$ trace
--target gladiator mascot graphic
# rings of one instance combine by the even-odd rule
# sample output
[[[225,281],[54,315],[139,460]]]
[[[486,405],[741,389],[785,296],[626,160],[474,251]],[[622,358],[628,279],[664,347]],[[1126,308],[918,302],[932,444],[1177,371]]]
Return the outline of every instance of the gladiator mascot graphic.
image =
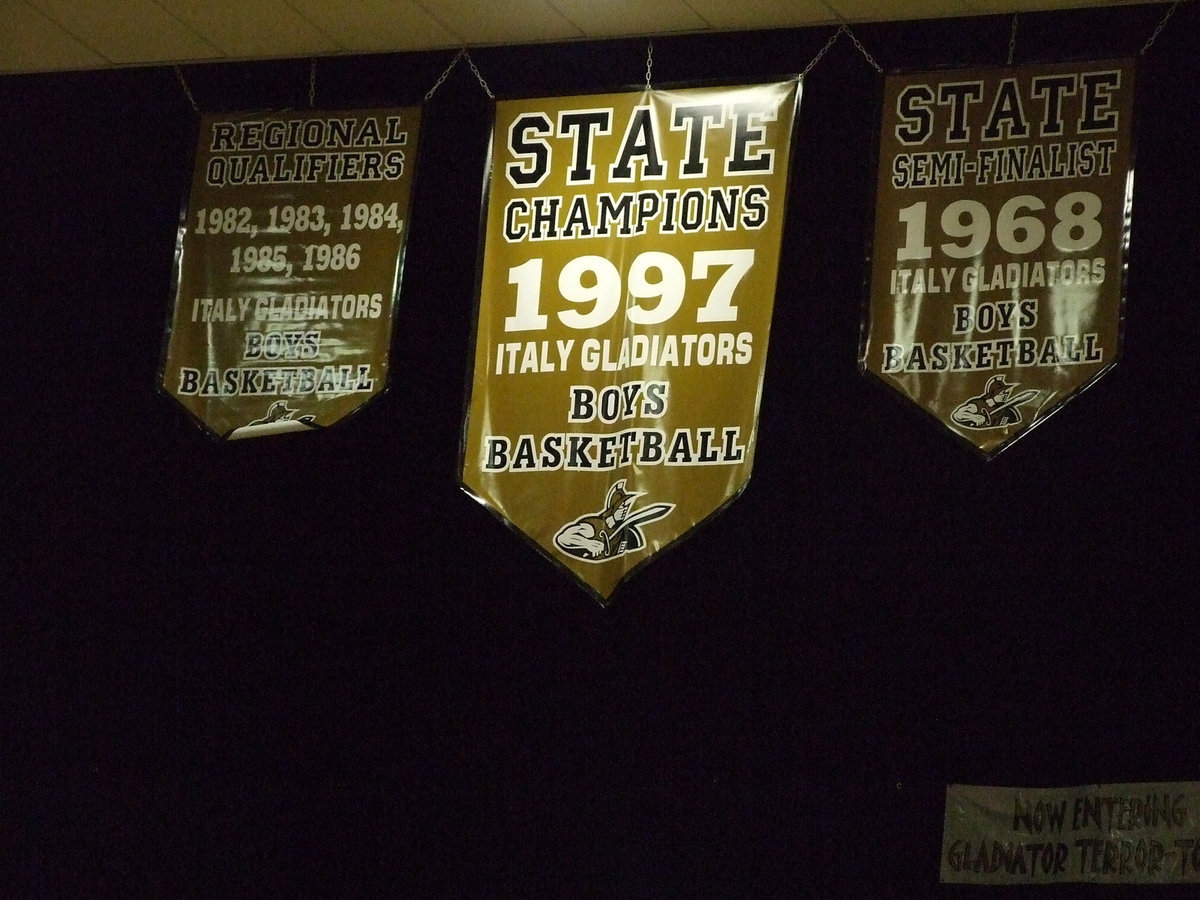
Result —
[[[228,438],[235,439],[319,428],[314,421],[314,416],[310,414],[294,417],[298,411],[288,407],[286,400],[281,399],[272,403],[264,416],[233,430]]]
[[[1003,375],[995,375],[989,380],[983,393],[964,402],[952,412],[951,417],[956,424],[970,429],[989,429],[1020,423],[1022,419],[1019,406],[1037,397],[1037,390],[1026,390],[1013,395],[1017,384],[1009,385]]]
[[[632,512],[633,502],[643,494],[626,492],[626,482],[622,478],[609,488],[604,510],[596,513],[585,515],[563,526],[554,537],[554,543],[562,551],[578,559],[593,563],[600,563],[644,548],[647,542],[640,526],[665,517],[674,509],[674,504],[657,503]]]

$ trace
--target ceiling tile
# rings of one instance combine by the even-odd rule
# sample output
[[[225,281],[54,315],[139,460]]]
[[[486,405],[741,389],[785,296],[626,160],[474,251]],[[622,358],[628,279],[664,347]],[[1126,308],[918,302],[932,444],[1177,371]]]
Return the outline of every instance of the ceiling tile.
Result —
[[[689,5],[716,30],[748,30],[806,25],[818,25],[836,21],[836,17],[821,0],[735,0],[688,0]]]
[[[470,45],[526,43],[575,39],[585,36],[580,30],[544,0],[497,0],[481,3],[476,0],[421,0],[423,6],[457,37],[458,43]]]
[[[861,22],[1142,4],[1143,0],[490,0],[131,0],[0,0],[0,72],[31,72],[212,59],[300,58],[339,53],[433,50],[462,46],[516,45],[594,37],[649,35],[683,31],[732,31],[790,27],[829,27],[841,20]],[[1165,9],[1169,0],[1156,0]]]
[[[551,4],[589,37],[597,38],[703,30],[709,24],[682,0],[657,0],[651,3],[644,0],[609,0],[600,4],[594,0],[550,0]]]
[[[865,22],[891,20],[947,17],[973,15],[974,0],[907,0],[903,3],[884,4],[876,0],[824,0],[841,17],[849,22]]]
[[[0,72],[27,72],[95,68],[109,65],[104,56],[64,30],[44,14],[20,0],[0,0]]]
[[[159,5],[200,34],[229,57],[236,58],[306,56],[334,52],[341,49],[334,40],[304,18],[283,0],[155,0]]]
[[[1050,2],[1046,0],[969,0],[972,6],[979,14],[1045,11],[1052,9],[1065,9],[1087,7],[1125,5],[1144,2],[1141,0],[1054,0]]]
[[[364,52],[407,51],[457,46],[459,42],[454,34],[418,3],[408,0],[343,0],[334,4],[327,0],[290,0],[290,5],[306,19],[348,51]]]
[[[209,58],[220,55],[220,51],[183,23],[169,14],[152,0],[106,0],[105,4],[86,0],[27,0],[73,35],[85,35],[88,44],[112,62],[122,64]]]

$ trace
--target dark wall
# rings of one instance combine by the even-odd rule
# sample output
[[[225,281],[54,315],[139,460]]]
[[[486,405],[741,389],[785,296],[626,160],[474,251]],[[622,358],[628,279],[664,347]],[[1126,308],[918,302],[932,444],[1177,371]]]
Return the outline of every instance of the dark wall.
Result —
[[[326,433],[225,444],[208,439],[155,387],[178,214],[190,175],[197,120],[171,68],[0,77],[0,319],[4,350],[5,572],[0,701],[0,895],[218,896],[332,894],[927,896],[936,893],[944,784],[1060,785],[1197,778],[1197,715],[1197,390],[1200,7],[1183,3],[1138,69],[1137,158],[1124,354],[1115,370],[989,464],[856,369],[880,77],[844,37],[806,79],[753,480],[742,497],[710,525],[643,569],[604,609],[456,488],[456,462],[474,302],[479,204],[491,104],[461,64],[427,105],[388,394]],[[643,81],[644,40],[473,50],[472,57],[499,97],[586,93]],[[654,82],[767,78],[803,70],[833,30],[656,38]],[[856,26],[854,33],[885,69],[1005,62],[1009,17]],[[1135,55],[1153,31],[1164,5],[1020,17],[1015,61]],[[316,105],[418,104],[453,54],[445,52],[320,60]],[[186,79],[203,110],[307,106],[308,60],[186,67]]]

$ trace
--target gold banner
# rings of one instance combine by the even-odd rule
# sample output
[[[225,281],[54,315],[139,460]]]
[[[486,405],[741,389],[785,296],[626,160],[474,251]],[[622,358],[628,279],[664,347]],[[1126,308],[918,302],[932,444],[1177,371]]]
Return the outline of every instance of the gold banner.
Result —
[[[352,110],[202,116],[191,193],[177,238],[174,303],[161,379],[162,387],[210,431],[227,439],[322,428],[344,418],[385,388],[392,326],[402,264],[420,113],[419,108]]]
[[[780,248],[793,120],[799,97],[798,80],[778,84],[505,101],[497,103],[486,204],[485,233],[473,375],[463,445],[463,488],[528,537],[603,602],[630,572],[737,496],[750,474]]]
[[[1200,782],[1173,782],[1096,785],[1066,788],[1031,788],[954,785],[947,786],[940,881],[965,884],[1020,885],[1078,882],[1113,884],[1159,884],[1200,883]]]
[[[990,457],[1041,421],[1115,364],[1120,349],[1124,270],[1132,186],[1131,122],[1134,84],[1133,62],[1113,61],[892,75],[885,80],[868,331],[860,358],[864,368],[925,409],[956,434]]]

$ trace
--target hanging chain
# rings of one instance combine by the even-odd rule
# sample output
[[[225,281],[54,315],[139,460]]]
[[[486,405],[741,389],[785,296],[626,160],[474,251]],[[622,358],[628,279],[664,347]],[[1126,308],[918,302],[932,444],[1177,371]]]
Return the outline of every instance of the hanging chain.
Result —
[[[651,78],[653,58],[653,42],[648,40],[647,49],[646,65],[645,74],[645,90],[651,91]]]
[[[313,57],[310,67],[309,88],[308,99],[310,108],[315,107],[316,81],[316,75],[317,61]]]
[[[449,64],[426,94],[424,99],[427,101],[431,99],[434,94],[446,80],[458,62],[466,53],[465,48],[459,50]]]
[[[801,82],[832,47],[843,33],[847,35],[860,53],[877,72],[882,73],[882,68],[865,48],[846,24],[842,23],[835,32],[800,74]]]
[[[494,100],[495,98],[493,93],[483,77],[481,73],[470,56],[469,52],[464,49],[463,53],[472,72],[476,77],[481,87],[488,98]]]
[[[1007,59],[1007,65],[1012,66],[1015,52],[1018,23],[1018,14],[1014,13],[1011,24],[1010,39],[1008,46]]]
[[[466,59],[471,70],[477,79],[481,87],[489,99],[494,99],[494,95],[466,49],[462,47],[424,97],[425,101],[429,101],[437,90],[446,80],[461,58]]]
[[[1162,31],[1182,0],[1175,0],[1155,29],[1150,37],[1140,51],[1139,55],[1145,55],[1146,53]]]
[[[854,45],[860,52],[872,67],[879,73],[883,71],[881,67],[870,54],[849,28],[844,23],[842,27]]]
[[[200,112],[199,107],[189,87],[179,66],[175,65],[174,70],[187,99],[195,112]]]
[[[834,33],[800,74],[800,80],[802,81],[832,47],[843,33],[847,31],[846,27],[843,23]]]

